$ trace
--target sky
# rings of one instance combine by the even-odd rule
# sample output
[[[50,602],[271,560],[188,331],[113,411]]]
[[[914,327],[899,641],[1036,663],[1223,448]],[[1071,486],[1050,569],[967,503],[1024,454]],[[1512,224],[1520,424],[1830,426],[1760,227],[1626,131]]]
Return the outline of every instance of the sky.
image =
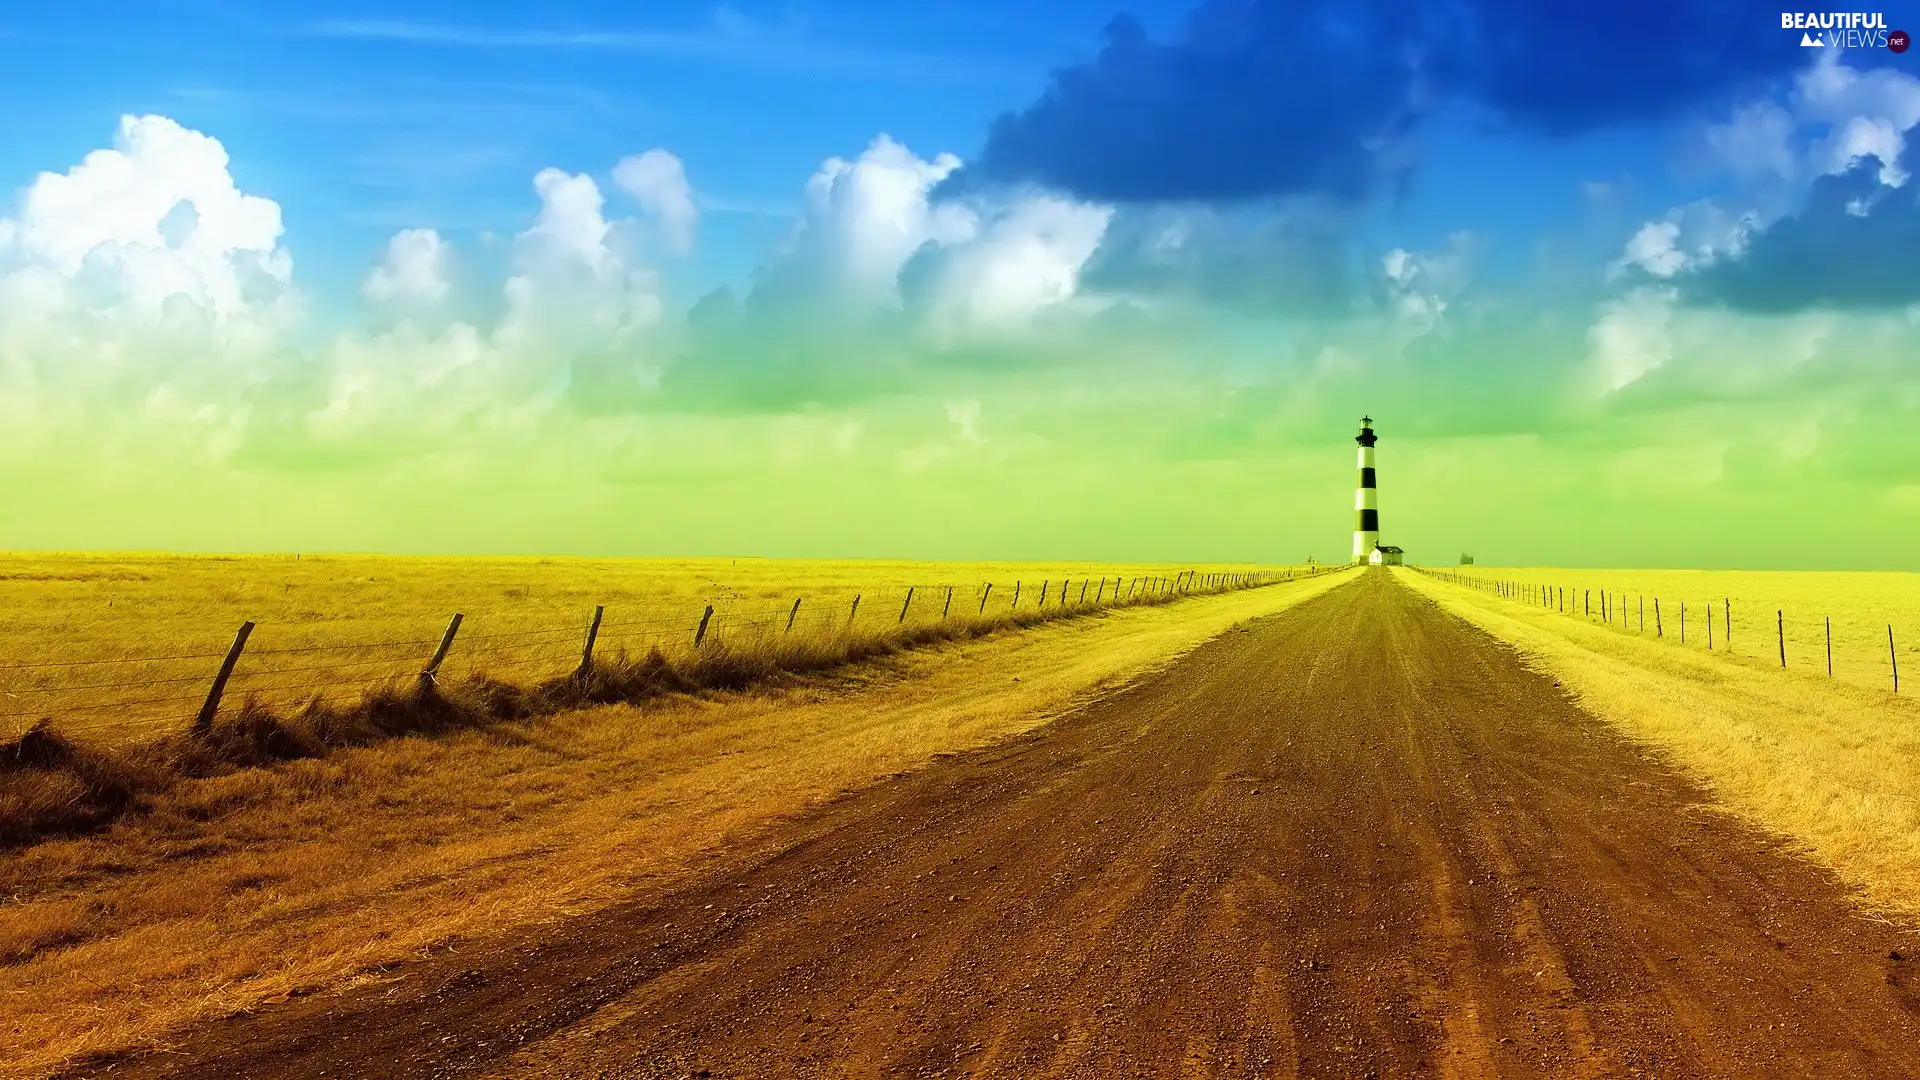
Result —
[[[1886,49],[1886,30],[1788,30],[1779,11],[1711,0],[1592,3],[1189,0],[953,3],[282,3],[69,0],[0,14],[0,549],[500,553],[979,559],[1342,561],[1350,550],[1357,418],[1377,422],[1382,537],[1421,563],[1920,569],[1920,86],[1920,54]],[[1872,13],[1888,31],[1920,26],[1919,8]]]

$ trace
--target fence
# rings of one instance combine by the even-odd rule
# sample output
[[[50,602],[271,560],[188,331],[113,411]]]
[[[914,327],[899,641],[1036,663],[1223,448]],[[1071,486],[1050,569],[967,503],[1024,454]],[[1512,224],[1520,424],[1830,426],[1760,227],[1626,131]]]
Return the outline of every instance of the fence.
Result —
[[[1410,567],[1427,576],[1549,612],[1580,618],[1621,632],[1645,636],[1677,647],[1735,656],[1782,668],[1811,669],[1849,682],[1900,692],[1900,650],[1916,651],[1915,634],[1897,634],[1895,623],[1788,613],[1784,607],[1764,606],[1727,596],[1683,598],[1584,585],[1506,579],[1450,569]]]
[[[480,676],[527,684],[588,670],[597,656],[642,655],[654,649],[681,655],[744,635],[879,634],[957,619],[996,619],[1015,613],[1074,614],[1198,593],[1255,587],[1343,569],[1309,567],[1237,573],[1180,572],[1170,575],[895,586],[861,592],[796,595],[791,602],[721,611],[711,602],[669,617],[629,619],[603,605],[568,624],[490,633],[485,621],[453,613],[444,624],[421,625],[418,633],[377,641],[303,643],[272,627],[243,622],[227,648],[163,651],[152,655],[0,662],[0,737],[11,737],[42,720],[56,722],[61,731],[109,742],[136,741],[190,725],[203,729],[236,700],[282,709],[357,697],[382,686]]]

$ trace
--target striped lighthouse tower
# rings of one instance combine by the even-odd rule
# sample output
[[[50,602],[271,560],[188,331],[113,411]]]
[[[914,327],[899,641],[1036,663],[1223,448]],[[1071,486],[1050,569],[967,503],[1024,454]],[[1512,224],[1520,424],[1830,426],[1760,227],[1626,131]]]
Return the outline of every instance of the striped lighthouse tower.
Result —
[[[1362,417],[1360,433],[1356,439],[1358,446],[1358,485],[1356,493],[1356,524],[1353,543],[1353,562],[1361,565],[1369,562],[1380,539],[1374,449],[1376,437],[1371,428],[1371,417]]]

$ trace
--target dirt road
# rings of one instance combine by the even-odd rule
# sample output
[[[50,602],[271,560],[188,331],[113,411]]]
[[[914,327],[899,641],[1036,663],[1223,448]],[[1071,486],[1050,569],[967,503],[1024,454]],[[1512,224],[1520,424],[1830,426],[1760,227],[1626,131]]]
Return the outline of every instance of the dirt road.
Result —
[[[1160,675],[1016,741],[951,759],[797,820],[765,852],[718,871],[702,886],[552,926],[543,938],[456,950],[385,986],[305,1000],[203,1030],[173,1052],[87,1069],[89,1075],[264,1078],[1069,1077],[1667,1076],[1920,1077],[1920,939],[1856,915],[1834,882],[1754,832],[1702,807],[1703,793],[1582,712],[1505,648],[1375,571],[1290,611],[1223,635]]]

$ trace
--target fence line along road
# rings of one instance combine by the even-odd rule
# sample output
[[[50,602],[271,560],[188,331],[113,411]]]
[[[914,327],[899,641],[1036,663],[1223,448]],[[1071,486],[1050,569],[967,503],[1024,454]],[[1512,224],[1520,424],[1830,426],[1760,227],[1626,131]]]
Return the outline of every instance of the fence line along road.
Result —
[[[1810,669],[1860,685],[1900,692],[1900,650],[1914,653],[1920,644],[1913,633],[1897,634],[1895,624],[1786,613],[1782,606],[1759,606],[1727,597],[1682,599],[1588,585],[1517,580],[1455,570],[1409,566],[1425,576],[1544,611],[1579,618],[1619,631],[1649,637],[1670,645],[1743,658],[1781,668]]]
[[[528,685],[590,670],[596,656],[641,655],[658,648],[671,657],[749,634],[883,634],[956,619],[997,619],[1014,612],[1068,615],[1184,595],[1255,587],[1346,569],[1309,566],[1266,571],[1075,578],[962,585],[920,583],[843,593],[801,593],[789,603],[721,611],[709,602],[680,616],[630,619],[602,604],[576,623],[497,632],[462,614],[416,635],[385,635],[378,641],[275,645],[275,627],[246,622],[227,648],[85,659],[40,658],[0,664],[0,738],[12,738],[40,721],[53,721],[61,732],[128,742],[190,727],[206,729],[222,709],[242,700],[284,710],[318,700],[337,703],[381,687],[482,676]]]

